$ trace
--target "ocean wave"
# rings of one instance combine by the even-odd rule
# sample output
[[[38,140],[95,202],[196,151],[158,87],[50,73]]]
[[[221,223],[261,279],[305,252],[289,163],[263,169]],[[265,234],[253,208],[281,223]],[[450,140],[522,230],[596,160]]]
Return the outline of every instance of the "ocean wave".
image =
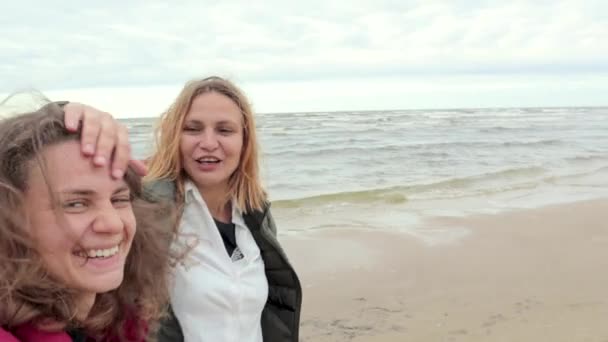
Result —
[[[574,184],[573,182],[579,181],[586,178],[595,176],[599,176],[603,175],[608,174],[608,165],[603,165],[590,170],[579,172],[567,174],[559,175],[555,176],[555,175],[550,176],[543,179],[544,182],[552,184],[558,184],[562,183],[567,184]]]
[[[496,142],[490,141],[447,142],[430,142],[410,143],[392,144],[379,141],[376,144],[372,143],[368,143],[364,146],[353,146],[353,141],[333,141],[332,144],[325,144],[321,145],[317,142],[305,143],[300,143],[297,148],[294,144],[278,149],[266,151],[266,155],[276,157],[294,155],[301,157],[311,157],[329,155],[346,155],[350,154],[363,155],[374,155],[385,152],[392,152],[401,151],[411,153],[422,151],[443,151],[446,149],[463,148],[468,149],[494,149],[520,147],[536,147],[559,146],[564,145],[565,141],[557,139],[544,139],[546,140]],[[346,144],[341,146],[335,144]]]
[[[374,203],[401,204],[406,202],[413,196],[425,194],[430,195],[436,199],[472,195],[478,195],[534,187],[541,181],[548,170],[541,167],[526,167],[522,168],[515,168],[466,177],[458,177],[431,183],[356,191],[340,192],[307,197],[274,201],[273,205],[282,208],[294,208],[303,206],[320,205],[335,203]],[[486,185],[490,182],[494,185]]]
[[[529,147],[532,146],[552,146],[561,145],[565,143],[563,140],[557,139],[542,139],[544,140],[528,141],[523,141],[505,142],[501,145],[506,147],[523,146]]]
[[[524,132],[530,129],[529,125],[528,124],[524,125],[520,125],[502,126],[484,127],[478,128],[479,133],[493,134],[500,133],[513,132],[517,131],[518,132]]]
[[[283,208],[293,208],[305,205],[309,205],[333,203],[356,203],[383,202],[389,204],[398,204],[407,202],[407,198],[404,194],[400,193],[398,188],[394,189],[380,189],[360,191],[344,192],[333,193],[296,199],[292,199],[273,201],[273,206]]]
[[[146,122],[123,122],[126,126],[129,131],[134,133],[131,135],[136,135],[134,136],[152,133],[154,128],[154,123],[152,122],[148,123]]]
[[[565,159],[566,161],[574,163],[581,162],[598,162],[608,161],[608,155],[604,154],[592,154],[590,155],[582,155],[571,157]]]

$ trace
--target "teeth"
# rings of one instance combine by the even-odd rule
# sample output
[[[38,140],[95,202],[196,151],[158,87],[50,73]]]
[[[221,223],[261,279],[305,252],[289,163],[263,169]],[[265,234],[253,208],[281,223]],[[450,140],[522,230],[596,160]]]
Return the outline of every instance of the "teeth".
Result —
[[[119,249],[118,245],[108,249],[93,249],[85,251],[78,252],[77,255],[82,257],[97,258],[106,258],[114,255],[118,253]]]
[[[219,159],[211,157],[204,157],[197,160],[200,162],[218,162],[219,160]]]

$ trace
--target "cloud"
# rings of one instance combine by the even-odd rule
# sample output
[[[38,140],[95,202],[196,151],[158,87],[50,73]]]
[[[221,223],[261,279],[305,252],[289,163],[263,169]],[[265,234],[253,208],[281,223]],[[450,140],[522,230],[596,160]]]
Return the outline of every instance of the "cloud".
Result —
[[[0,93],[25,86],[48,89],[177,84],[193,77],[215,74],[234,76],[245,82],[270,82],[345,81],[351,79],[402,79],[437,76],[484,75],[591,75],[608,73],[608,4],[601,0],[520,1],[343,1],[329,2],[318,0],[289,3],[276,0],[261,2],[235,2],[187,1],[172,4],[165,1],[109,1],[84,5],[75,1],[60,0],[51,2],[11,1],[12,9],[0,9],[5,14],[0,24]]]

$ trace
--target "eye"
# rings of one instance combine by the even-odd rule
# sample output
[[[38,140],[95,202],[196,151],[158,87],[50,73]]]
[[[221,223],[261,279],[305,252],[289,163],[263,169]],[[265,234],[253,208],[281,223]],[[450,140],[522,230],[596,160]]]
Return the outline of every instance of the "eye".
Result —
[[[184,132],[198,132],[202,129],[201,128],[196,126],[192,126],[186,125],[188,126],[184,126],[183,129]]]
[[[218,129],[219,132],[224,135],[228,135],[234,132],[235,131],[231,128],[226,127],[222,127]]]
[[[122,195],[120,196],[119,196],[112,198],[112,202],[115,206],[120,207],[130,206],[132,199],[130,195]]]
[[[70,200],[63,203],[62,204],[62,208],[67,212],[77,213],[78,212],[82,212],[88,208],[89,204],[86,200]]]
[[[86,207],[86,205],[85,201],[81,200],[76,200],[78,201],[72,201],[65,203],[64,203],[63,207],[66,208],[82,208]]]

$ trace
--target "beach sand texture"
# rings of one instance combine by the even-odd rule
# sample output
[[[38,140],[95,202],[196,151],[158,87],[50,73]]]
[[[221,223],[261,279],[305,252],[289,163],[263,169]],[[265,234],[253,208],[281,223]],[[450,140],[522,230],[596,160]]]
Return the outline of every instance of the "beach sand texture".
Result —
[[[465,228],[468,233],[460,238],[441,244],[428,245],[422,240],[403,232],[353,229],[346,227],[282,236],[282,241],[300,275],[304,294],[301,330],[302,341],[604,341],[608,341],[608,271],[608,200],[594,200],[497,214],[455,218],[437,217],[423,221],[426,228],[459,229]]]

